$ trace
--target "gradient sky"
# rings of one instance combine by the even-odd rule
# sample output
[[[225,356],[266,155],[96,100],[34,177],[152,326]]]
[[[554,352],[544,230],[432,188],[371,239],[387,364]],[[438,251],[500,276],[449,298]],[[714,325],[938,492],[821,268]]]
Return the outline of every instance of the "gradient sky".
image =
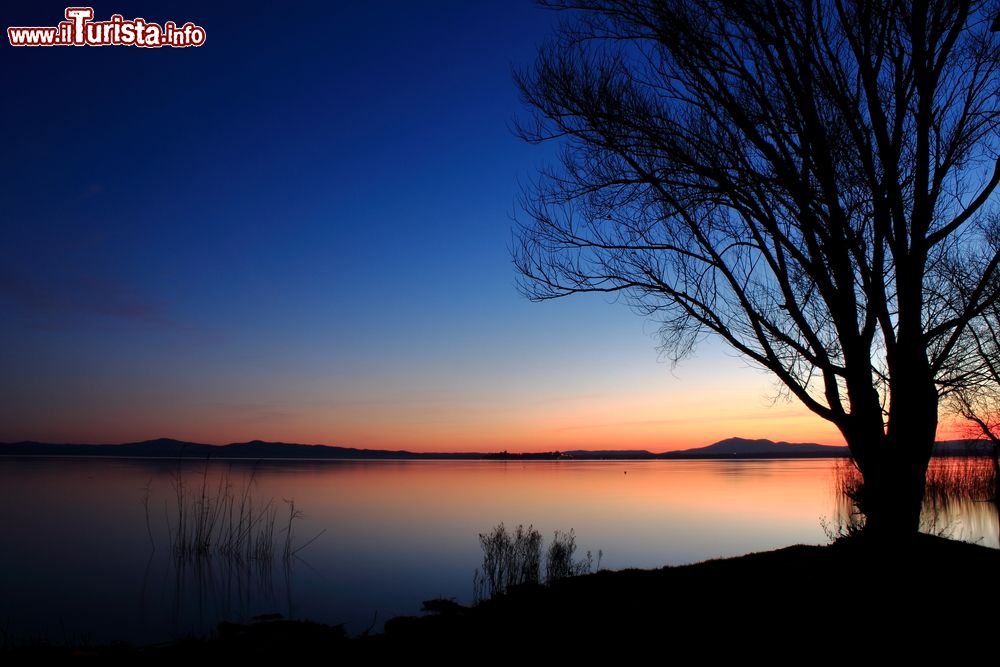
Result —
[[[215,443],[259,439],[421,450],[543,450],[581,448],[645,448],[657,451],[705,444],[731,435],[842,443],[837,431],[796,404],[770,401],[776,390],[770,378],[710,343],[675,370],[657,357],[656,326],[608,299],[577,297],[533,305],[516,292],[509,250],[518,188],[552,157],[552,148],[523,145],[509,129],[514,116],[524,112],[511,79],[511,68],[528,64],[558,18],[525,0],[467,2],[262,3],[234,2],[94,2],[97,20],[117,13],[160,23],[193,21],[207,29],[206,45],[196,49],[77,48],[15,49],[4,43],[0,60],[5,158],[0,166],[3,242],[0,247],[0,440],[116,442],[169,437]],[[66,4],[39,1],[0,10],[4,25],[56,25]]]

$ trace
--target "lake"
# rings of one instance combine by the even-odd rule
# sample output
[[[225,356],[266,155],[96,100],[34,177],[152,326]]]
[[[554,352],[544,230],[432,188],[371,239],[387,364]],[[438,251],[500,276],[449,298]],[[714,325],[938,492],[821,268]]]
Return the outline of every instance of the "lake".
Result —
[[[508,528],[532,524],[549,544],[554,532],[574,530],[579,559],[589,550],[603,568],[658,567],[803,543],[825,544],[846,504],[833,489],[837,460],[815,459],[697,461],[262,461],[175,462],[128,459],[1,458],[0,463],[0,535],[0,633],[13,640],[157,642],[210,631],[221,619],[238,621],[269,613],[345,625],[350,634],[379,629],[388,617],[419,612],[422,600],[442,597],[471,602],[474,572],[483,559],[478,537],[503,521]],[[254,535],[274,510],[273,557],[253,560],[222,556],[213,546],[209,557],[177,558],[170,539],[178,534],[178,479],[185,507],[211,508],[224,495],[237,501],[215,515],[216,525],[233,524],[234,507],[255,507]],[[927,521],[929,530],[998,547],[997,515],[992,504],[955,501]],[[294,500],[290,559],[282,557],[291,505]],[[183,525],[197,524],[190,510]]]

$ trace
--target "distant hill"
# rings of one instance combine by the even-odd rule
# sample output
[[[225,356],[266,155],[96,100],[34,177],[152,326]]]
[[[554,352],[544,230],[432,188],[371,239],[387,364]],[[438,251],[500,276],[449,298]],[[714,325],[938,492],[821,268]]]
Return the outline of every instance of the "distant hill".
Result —
[[[826,445],[814,443],[790,443],[782,441],[776,442],[765,439],[748,439],[733,437],[703,447],[669,452],[654,456],[658,458],[706,458],[743,457],[752,458],[775,457],[841,457],[849,455],[847,447]],[[990,452],[991,446],[986,440],[950,440],[936,442],[934,449],[934,456],[947,456],[985,455]]]
[[[849,455],[846,447],[806,443],[775,442],[767,439],[748,439],[733,437],[703,447],[658,453],[642,450],[575,450],[564,452],[521,453],[499,452],[488,453],[478,452],[412,452],[404,450],[376,450],[320,445],[255,441],[217,445],[188,442],[165,438],[125,444],[58,444],[34,442],[0,443],[0,455],[15,456],[91,456],[176,459],[181,458],[199,459],[212,458],[235,459],[310,459],[433,460],[438,459],[483,460],[618,460],[755,458],[796,458],[841,457]],[[979,455],[989,453],[991,447],[984,441],[955,440],[937,442],[934,454],[946,456]]]
[[[939,441],[935,444],[934,451],[934,455],[941,456],[990,455],[992,447],[991,442],[984,440],[951,440],[949,441]]]
[[[800,443],[776,442],[765,439],[748,439],[732,437],[703,447],[663,453],[661,456],[665,458],[682,458],[767,457],[840,457],[848,455],[847,446],[834,446],[811,443]]]

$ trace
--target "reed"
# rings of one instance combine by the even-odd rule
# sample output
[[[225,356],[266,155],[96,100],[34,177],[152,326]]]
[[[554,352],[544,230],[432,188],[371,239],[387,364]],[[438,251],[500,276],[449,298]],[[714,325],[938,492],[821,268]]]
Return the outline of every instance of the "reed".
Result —
[[[590,573],[593,569],[594,563],[591,551],[587,551],[584,558],[579,561],[575,560],[576,547],[574,531],[572,527],[568,533],[555,531],[554,538],[547,551],[546,566],[546,583],[550,584],[559,579]],[[603,556],[603,552],[598,550],[597,568],[600,569],[600,562]]]
[[[931,460],[926,475],[925,497],[930,499],[945,500],[958,498],[979,501],[990,501],[996,498],[997,480],[992,461],[985,457],[970,456],[966,457],[939,457]],[[855,497],[861,488],[863,480],[856,466],[848,459],[838,459],[834,472],[834,485],[836,492],[849,498]]]
[[[921,523],[921,531],[947,536],[951,526],[941,526],[941,517],[946,516],[949,504],[961,501],[1000,503],[996,466],[991,458],[980,456],[961,456],[957,457],[937,457],[932,459],[926,472],[924,501]],[[864,528],[864,518],[855,505],[863,484],[861,473],[850,459],[839,459],[835,465],[833,486],[837,507],[833,526],[821,521],[829,537],[833,539],[858,533]]]
[[[997,481],[992,461],[984,457],[950,457],[932,461],[928,469],[926,479],[926,496],[937,499],[948,499],[959,498],[980,501],[996,499]]]
[[[475,603],[503,594],[516,586],[541,583],[541,572],[543,540],[541,534],[530,524],[527,529],[521,524],[510,534],[501,521],[491,532],[478,534],[483,554],[482,567],[474,572],[473,583],[473,599]],[[574,532],[572,528],[567,534],[556,530],[552,543],[546,553],[545,568],[545,583],[550,584],[560,578],[585,574],[593,571],[593,557],[589,550],[583,560],[573,561],[576,548]],[[597,565],[599,570],[603,552],[599,550]]]
[[[194,483],[186,478],[180,465],[172,476],[173,504],[166,508],[167,529],[172,550],[175,556],[182,559],[206,558],[215,554],[235,563],[272,561],[277,552],[275,547],[278,521],[278,508],[273,498],[263,500],[255,497],[256,468],[238,484],[233,481],[229,470],[220,473],[217,479],[210,480],[208,461]],[[285,534],[281,552],[286,561],[317,539],[322,532],[301,546],[294,545],[294,522],[303,516],[292,500],[285,500],[289,507],[287,522],[282,530]],[[142,503],[148,508],[149,496],[148,488]]]
[[[478,601],[504,593],[513,586],[525,584],[538,584],[540,576],[541,550],[542,539],[541,534],[530,525],[526,530],[523,525],[518,525],[513,533],[508,533],[503,523],[499,523],[490,533],[478,535],[483,554],[482,570],[474,573],[474,599]]]

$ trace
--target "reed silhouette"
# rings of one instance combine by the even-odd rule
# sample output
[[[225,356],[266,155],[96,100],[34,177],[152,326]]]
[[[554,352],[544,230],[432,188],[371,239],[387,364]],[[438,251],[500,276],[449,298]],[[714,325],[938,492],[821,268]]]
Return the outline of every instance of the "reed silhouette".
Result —
[[[920,521],[920,528],[922,532],[944,537],[954,537],[961,528],[954,517],[981,514],[973,511],[962,511],[962,506],[970,503],[991,505],[1000,525],[1000,504],[998,500],[998,478],[995,465],[989,456],[943,456],[932,459],[927,469]],[[834,465],[835,515],[832,526],[823,521],[825,533],[832,539],[854,536],[863,531],[865,519],[857,504],[864,491],[864,478],[850,459],[840,459]]]
[[[543,542],[541,534],[530,524],[527,529],[521,524],[510,534],[502,522],[489,532],[478,534],[483,553],[482,567],[474,572],[473,583],[473,600],[476,604],[506,593],[516,586],[537,585],[542,582],[541,573]],[[572,528],[568,533],[555,531],[553,540],[546,552],[545,563],[545,584],[551,584],[560,579],[590,573],[594,568],[594,561],[591,551],[586,552],[586,557],[578,561],[573,560],[576,551],[575,534]],[[597,566],[599,570],[604,551],[598,551]]]
[[[193,482],[186,475],[180,461],[171,478],[173,502],[166,505],[165,517],[169,542],[173,554],[180,559],[206,558],[216,555],[236,563],[273,560],[278,552],[276,545],[278,535],[283,533],[280,549],[282,559],[288,561],[326,532],[321,531],[300,546],[295,544],[294,524],[304,516],[292,499],[282,499],[289,509],[283,529],[277,529],[278,506],[274,498],[261,499],[255,495],[256,467],[239,481],[234,480],[229,467],[210,480],[210,461],[206,460],[204,466]],[[148,484],[142,499],[151,548],[155,549],[150,519],[150,489]]]

